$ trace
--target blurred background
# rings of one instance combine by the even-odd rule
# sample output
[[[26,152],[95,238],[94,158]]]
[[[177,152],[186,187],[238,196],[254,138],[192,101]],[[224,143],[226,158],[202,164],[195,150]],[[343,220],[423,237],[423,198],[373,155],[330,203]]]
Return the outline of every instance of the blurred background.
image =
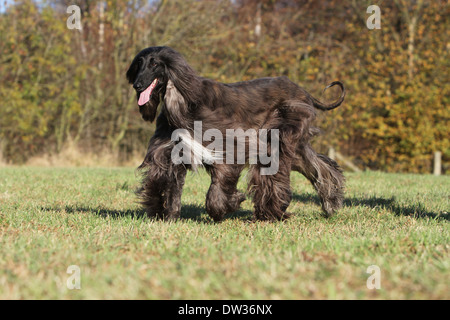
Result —
[[[342,80],[347,88],[346,100],[339,108],[321,115],[316,123],[324,133],[314,141],[315,148],[323,153],[331,153],[352,170],[367,169],[400,172],[436,173],[436,165],[442,173],[449,172],[450,148],[450,89],[449,68],[450,10],[449,1],[285,0],[212,0],[204,1],[182,0],[110,0],[106,1],[22,0],[0,0],[0,164],[89,165],[139,165],[155,126],[141,120],[133,88],[126,82],[125,73],[134,56],[143,48],[158,45],[171,46],[183,54],[199,75],[223,82],[234,82],[260,77],[285,75],[323,101],[333,101],[339,94],[332,88],[323,94],[322,89],[333,80]],[[365,24],[371,14],[366,12],[369,5],[378,5],[381,10],[381,29],[369,29]],[[67,13],[68,5],[78,5],[81,10],[81,29],[69,29],[66,22],[73,13]]]

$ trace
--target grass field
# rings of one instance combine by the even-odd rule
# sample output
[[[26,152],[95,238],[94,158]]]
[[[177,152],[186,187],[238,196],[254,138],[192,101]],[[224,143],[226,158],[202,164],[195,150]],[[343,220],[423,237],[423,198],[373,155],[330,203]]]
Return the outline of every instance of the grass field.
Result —
[[[289,221],[276,223],[251,222],[252,201],[245,201],[241,210],[229,216],[222,223],[214,224],[205,211],[203,203],[210,178],[203,172],[188,176],[183,197],[182,219],[169,223],[143,217],[133,191],[140,181],[132,168],[54,168],[0,167],[0,299],[450,299],[450,229],[449,225],[450,193],[450,176],[388,174],[373,172],[347,175],[347,187],[345,207],[331,219],[321,218],[319,201],[313,189],[302,175],[292,172],[293,200],[288,210],[295,214]],[[66,271],[70,265],[79,266],[81,289],[68,290],[67,281],[72,275]],[[379,267],[380,289],[368,289],[367,281],[371,274],[366,271],[371,264]],[[240,183],[240,189],[245,190],[245,178]]]

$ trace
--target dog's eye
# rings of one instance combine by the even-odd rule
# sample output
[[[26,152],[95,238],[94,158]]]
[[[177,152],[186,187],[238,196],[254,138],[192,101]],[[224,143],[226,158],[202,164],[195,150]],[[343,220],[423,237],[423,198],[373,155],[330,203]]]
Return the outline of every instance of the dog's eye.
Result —
[[[151,65],[152,67],[156,67],[158,64],[155,62],[154,61]]]

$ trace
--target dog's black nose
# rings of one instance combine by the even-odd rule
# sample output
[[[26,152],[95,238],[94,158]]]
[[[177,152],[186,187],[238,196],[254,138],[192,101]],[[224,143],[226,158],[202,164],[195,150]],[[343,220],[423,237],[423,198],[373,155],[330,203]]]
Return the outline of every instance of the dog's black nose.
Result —
[[[137,82],[133,84],[133,88],[138,91],[142,89],[143,87],[141,83],[139,82]]]

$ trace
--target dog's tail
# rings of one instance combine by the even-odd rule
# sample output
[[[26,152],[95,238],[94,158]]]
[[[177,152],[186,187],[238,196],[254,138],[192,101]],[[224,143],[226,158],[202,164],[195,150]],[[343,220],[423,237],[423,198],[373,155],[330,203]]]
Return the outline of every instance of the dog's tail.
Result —
[[[343,83],[339,81],[334,81],[326,87],[323,91],[327,90],[327,89],[336,85],[338,85],[341,89],[341,94],[338,100],[334,102],[331,104],[327,105],[318,100],[312,96],[310,95],[311,98],[314,106],[315,107],[321,110],[326,111],[334,109],[340,105],[343,101],[345,96],[345,89]]]

